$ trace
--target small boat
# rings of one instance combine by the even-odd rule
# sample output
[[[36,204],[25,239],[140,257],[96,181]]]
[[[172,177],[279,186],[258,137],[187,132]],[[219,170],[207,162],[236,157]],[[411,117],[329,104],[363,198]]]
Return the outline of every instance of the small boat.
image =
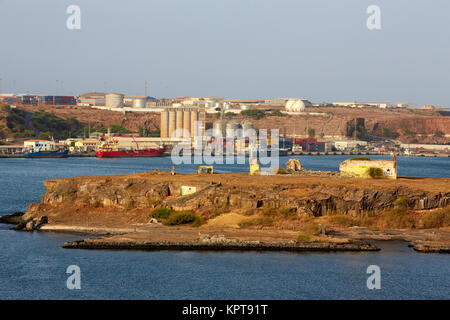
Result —
[[[59,149],[57,150],[43,150],[45,151],[37,150],[33,150],[27,151],[24,153],[24,157],[27,158],[60,158],[67,157],[68,155],[68,151],[70,151],[66,149],[66,150]]]
[[[96,157],[101,158],[106,158],[129,157],[150,157],[163,156],[166,149],[162,147],[152,148],[148,148],[140,149],[133,137],[133,139],[137,145],[137,149],[120,149],[118,146],[119,140],[108,140],[100,143],[100,145],[96,153]]]

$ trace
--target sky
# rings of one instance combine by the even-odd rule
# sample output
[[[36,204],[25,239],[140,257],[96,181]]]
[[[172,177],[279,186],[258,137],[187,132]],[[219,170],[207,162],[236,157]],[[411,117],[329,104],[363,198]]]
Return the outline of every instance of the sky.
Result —
[[[254,98],[295,97],[308,99],[315,102],[350,101],[398,101],[450,107],[450,1],[446,0],[309,0],[100,0],[0,0],[0,64],[1,92],[57,94],[76,95],[92,91],[120,92],[129,95],[144,95],[146,81],[148,95],[156,97],[197,96],[211,96],[248,99]],[[381,30],[368,30],[366,23],[370,15],[366,13],[368,5],[378,5],[381,11]],[[66,22],[69,16],[66,11],[69,5],[78,5],[81,11],[81,29],[67,29]]]

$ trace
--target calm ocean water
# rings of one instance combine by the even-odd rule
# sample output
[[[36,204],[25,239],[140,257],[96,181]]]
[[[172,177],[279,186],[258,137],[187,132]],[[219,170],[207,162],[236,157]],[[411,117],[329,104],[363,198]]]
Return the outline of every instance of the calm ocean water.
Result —
[[[65,241],[78,239],[84,237],[79,235],[51,233],[28,233],[11,231],[8,225],[0,225],[0,299],[450,299],[450,257],[446,255],[416,253],[402,242],[383,242],[377,243],[383,250],[376,253],[309,253],[305,254],[245,252],[176,252],[168,251],[152,252],[136,251],[64,250],[59,246]],[[25,210],[30,202],[39,202],[40,195],[46,192],[41,182],[46,179],[69,176],[122,174],[147,171],[155,169],[170,170],[171,166],[170,158],[101,160],[93,158],[69,158],[65,159],[0,159],[0,215]],[[450,158],[408,158],[398,157],[399,175],[408,176],[450,177]],[[300,156],[301,162],[306,169],[337,171],[339,164],[347,156]],[[77,265],[81,267],[82,290],[67,290],[65,269],[70,265]],[[381,266],[381,290],[368,290],[366,286],[366,268],[373,264]],[[249,165],[214,165],[217,172],[246,172]],[[178,172],[194,172],[199,165],[185,165],[175,167]],[[280,158],[280,164],[284,165],[288,158]]]

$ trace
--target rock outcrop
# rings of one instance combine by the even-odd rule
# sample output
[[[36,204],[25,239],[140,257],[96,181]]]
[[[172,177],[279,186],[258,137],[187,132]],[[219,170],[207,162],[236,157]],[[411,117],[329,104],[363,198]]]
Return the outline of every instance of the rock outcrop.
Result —
[[[299,159],[289,159],[286,164],[286,171],[289,173],[298,172],[303,170]]]
[[[334,212],[355,216],[363,211],[379,212],[393,206],[394,201],[400,197],[407,199],[407,206],[412,209],[431,209],[444,207],[450,204],[450,196],[449,179],[400,179],[395,181],[381,180],[372,180],[369,185],[365,179],[344,178],[329,176],[278,175],[274,176],[249,176],[248,174],[180,175],[173,176],[168,173],[159,172],[121,176],[69,178],[44,181],[47,190],[40,204],[32,204],[23,218],[27,221],[47,216],[50,223],[55,220],[61,221],[73,219],[83,222],[83,214],[100,211],[105,213],[102,219],[116,219],[120,224],[126,219],[141,223],[148,223],[148,208],[167,207],[177,210],[190,210],[200,214],[215,210],[230,211],[234,209],[251,210],[264,207],[289,209],[292,213],[319,216]],[[194,186],[197,191],[191,195],[180,196],[180,189],[183,185]],[[42,221],[37,224],[32,226],[34,230]],[[128,212],[138,212],[133,216]]]

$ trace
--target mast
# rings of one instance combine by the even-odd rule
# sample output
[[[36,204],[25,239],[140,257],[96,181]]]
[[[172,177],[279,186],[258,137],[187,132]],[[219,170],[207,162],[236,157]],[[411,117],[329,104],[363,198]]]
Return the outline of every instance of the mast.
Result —
[[[137,147],[138,152],[139,150],[139,146],[137,142],[134,137],[134,134],[132,134],[132,138],[135,143]]]

